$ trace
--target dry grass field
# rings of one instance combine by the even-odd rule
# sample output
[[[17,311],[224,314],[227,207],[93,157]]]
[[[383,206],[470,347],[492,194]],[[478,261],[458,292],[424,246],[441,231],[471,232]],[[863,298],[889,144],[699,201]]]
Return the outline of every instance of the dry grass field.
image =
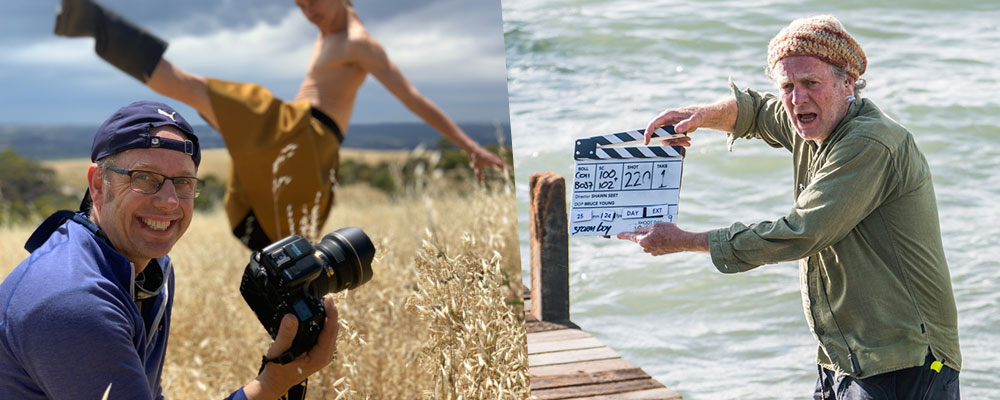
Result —
[[[309,380],[309,399],[361,398],[384,399],[472,399],[527,398],[529,384],[525,338],[520,300],[521,286],[514,194],[511,184],[490,186],[479,184],[459,190],[427,173],[426,181],[414,185],[423,189],[391,198],[362,184],[337,189],[337,202],[322,233],[348,226],[360,226],[372,239],[377,249],[373,280],[358,289],[337,295],[341,327],[335,362]],[[271,340],[240,296],[238,286],[250,253],[229,233],[224,212],[219,208],[214,212],[196,215],[189,229],[171,252],[177,278],[172,328],[163,380],[166,397],[178,399],[220,398],[252,379]],[[21,247],[34,227],[0,227],[0,277],[4,276],[28,254]],[[219,168],[218,157],[207,155],[202,172]]]

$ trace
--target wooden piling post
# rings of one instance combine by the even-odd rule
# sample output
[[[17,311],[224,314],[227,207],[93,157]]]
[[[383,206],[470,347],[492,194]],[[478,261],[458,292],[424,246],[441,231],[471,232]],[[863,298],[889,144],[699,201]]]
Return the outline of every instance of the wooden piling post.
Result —
[[[538,320],[559,323],[572,324],[569,320],[568,238],[565,180],[557,174],[549,172],[533,173],[530,178],[530,233],[531,263],[531,312]]]
[[[595,396],[611,399],[648,399],[683,400],[679,394],[653,379],[639,368],[632,365],[569,320],[568,235],[565,180],[553,172],[533,173],[530,178],[530,223],[531,275],[530,310],[525,324],[532,399],[591,399]]]

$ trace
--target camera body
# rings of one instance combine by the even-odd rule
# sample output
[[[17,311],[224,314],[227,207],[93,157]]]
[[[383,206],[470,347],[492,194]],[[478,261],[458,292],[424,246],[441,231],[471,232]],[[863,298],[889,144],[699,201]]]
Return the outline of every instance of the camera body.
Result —
[[[240,292],[261,323],[273,338],[277,335],[281,320],[285,314],[294,314],[299,321],[298,330],[291,347],[283,356],[290,355],[284,362],[289,361],[312,348],[323,328],[326,316],[322,295],[357,287],[369,281],[372,276],[371,263],[375,252],[374,245],[361,229],[354,227],[340,229],[326,236],[314,246],[308,240],[297,235],[290,235],[252,254],[241,281]]]

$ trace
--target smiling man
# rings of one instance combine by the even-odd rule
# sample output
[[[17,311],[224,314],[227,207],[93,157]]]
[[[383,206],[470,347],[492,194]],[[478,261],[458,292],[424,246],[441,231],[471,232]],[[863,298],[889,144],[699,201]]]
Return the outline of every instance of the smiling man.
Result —
[[[773,147],[791,151],[794,169],[794,206],[787,216],[750,225],[740,223],[708,232],[687,232],[668,222],[619,235],[620,239],[636,241],[648,254],[659,255],[683,251],[709,252],[716,268],[723,273],[744,272],[765,264],[799,259],[802,300],[807,322],[819,345],[817,355],[818,375],[814,399],[959,399],[959,370],[961,366],[956,305],[944,253],[930,169],[909,131],[880,111],[871,100],[857,98],[868,61],[860,46],[834,17],[827,15],[794,20],[769,42],[767,72],[778,88],[777,96],[732,87],[733,97],[718,103],[666,110],[650,122],[646,132],[673,123],[677,132],[690,133],[701,127],[728,132],[730,148],[736,138],[759,138]],[[690,137],[664,143],[690,146]]]
[[[109,399],[162,399],[161,378],[169,335],[174,285],[173,267],[167,254],[189,226],[193,213],[193,200],[199,193],[202,183],[195,177],[200,159],[199,143],[190,125],[168,105],[151,102],[136,102],[119,110],[100,126],[94,139],[88,177],[89,187],[79,213],[64,211],[52,215],[33,234],[24,247],[32,253],[0,283],[0,399],[98,399],[108,390]],[[314,348],[288,364],[267,363],[257,378],[232,394],[230,399],[274,399],[331,361],[338,329],[337,313],[331,296],[324,299],[328,319]],[[266,357],[276,358],[291,346],[297,327],[296,318],[287,315]]]

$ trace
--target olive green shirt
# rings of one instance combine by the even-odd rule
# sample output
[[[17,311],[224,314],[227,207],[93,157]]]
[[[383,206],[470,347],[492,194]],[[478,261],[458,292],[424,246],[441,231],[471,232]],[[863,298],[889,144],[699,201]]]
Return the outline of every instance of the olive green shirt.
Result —
[[[923,365],[928,352],[956,371],[961,367],[956,305],[942,243],[936,203],[929,166],[906,129],[880,111],[869,99],[859,99],[850,106],[847,114],[821,146],[798,135],[779,99],[750,90],[741,91],[731,84],[738,106],[738,115],[730,143],[736,138],[760,138],[774,148],[785,148],[793,153],[795,205],[785,217],[748,226],[738,222],[727,228],[708,232],[712,261],[722,273],[744,272],[765,264],[799,259],[802,300],[806,320],[819,345],[817,363],[823,367],[838,373],[863,378],[891,371]],[[850,353],[856,356],[861,372],[852,372]]]

